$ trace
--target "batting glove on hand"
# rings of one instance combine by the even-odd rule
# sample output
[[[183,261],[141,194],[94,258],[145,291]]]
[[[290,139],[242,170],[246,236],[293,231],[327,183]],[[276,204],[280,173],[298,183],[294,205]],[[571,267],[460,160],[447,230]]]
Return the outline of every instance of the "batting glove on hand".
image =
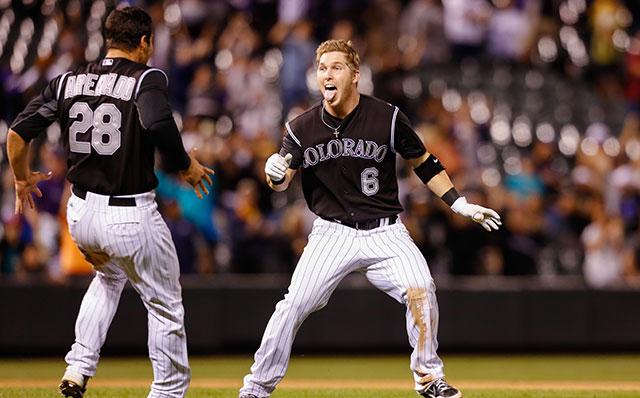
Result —
[[[500,216],[494,210],[477,205],[468,203],[467,202],[465,197],[459,197],[453,204],[451,207],[452,211],[466,218],[471,219],[481,225],[486,231],[498,230],[501,223]]]
[[[292,160],[292,156],[289,152],[285,157],[283,157],[277,153],[275,153],[269,157],[265,165],[265,173],[270,177],[271,181],[280,181],[284,179],[286,172],[290,165]]]

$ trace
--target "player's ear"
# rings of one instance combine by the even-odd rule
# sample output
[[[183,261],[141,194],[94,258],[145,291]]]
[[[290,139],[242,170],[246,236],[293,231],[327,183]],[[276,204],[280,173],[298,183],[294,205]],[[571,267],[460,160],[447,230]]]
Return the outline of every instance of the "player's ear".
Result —
[[[152,38],[146,35],[142,35],[140,39],[139,46],[144,49],[145,48],[151,45],[151,40]]]
[[[352,83],[356,85],[358,84],[360,75],[359,70],[357,70],[352,73]]]

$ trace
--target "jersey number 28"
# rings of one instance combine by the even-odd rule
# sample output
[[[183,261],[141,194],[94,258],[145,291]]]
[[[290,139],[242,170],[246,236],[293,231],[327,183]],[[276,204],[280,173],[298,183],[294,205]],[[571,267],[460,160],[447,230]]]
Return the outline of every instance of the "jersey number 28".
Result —
[[[108,103],[104,103],[98,106],[94,113],[86,102],[75,102],[69,111],[69,117],[75,119],[81,116],[81,120],[77,120],[72,123],[69,129],[69,137],[70,151],[78,153],[91,153],[92,146],[99,155],[111,155],[117,151],[121,144],[121,134],[120,130],[122,115],[120,111],[114,104]],[[77,135],[86,133],[92,127],[90,142],[82,141],[77,141]]]

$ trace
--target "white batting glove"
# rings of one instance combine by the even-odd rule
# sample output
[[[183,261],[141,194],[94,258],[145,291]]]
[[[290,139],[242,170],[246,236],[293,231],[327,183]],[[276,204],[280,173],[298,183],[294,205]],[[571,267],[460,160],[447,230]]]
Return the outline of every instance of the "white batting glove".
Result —
[[[466,218],[471,219],[475,222],[479,223],[485,230],[489,231],[494,230],[498,230],[501,224],[501,220],[499,214],[493,210],[478,205],[467,203],[466,198],[464,197],[459,197],[453,204],[451,207],[452,211]]]
[[[270,177],[271,181],[278,181],[282,180],[285,176],[288,168],[291,163],[292,159],[292,154],[288,153],[285,157],[283,157],[277,153],[275,153],[269,157],[265,165],[265,173]]]

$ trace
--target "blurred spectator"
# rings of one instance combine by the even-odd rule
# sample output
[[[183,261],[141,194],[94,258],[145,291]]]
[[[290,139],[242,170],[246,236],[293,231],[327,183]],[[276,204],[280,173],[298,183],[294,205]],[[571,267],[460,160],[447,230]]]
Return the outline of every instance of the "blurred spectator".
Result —
[[[623,268],[622,252],[624,241],[624,230],[622,220],[618,217],[612,217],[606,214],[604,203],[598,202],[594,209],[592,222],[585,228],[582,234],[582,240],[585,246],[584,275],[588,285],[598,288],[612,285],[621,281]]]
[[[444,14],[444,25],[446,38],[452,46],[453,55],[454,61],[459,61],[466,57],[475,57],[480,56],[484,46],[489,22],[491,18],[492,10],[491,6],[486,0],[443,0]]]
[[[540,203],[539,197],[534,196],[530,196],[524,199],[515,199],[517,202],[510,206],[503,216],[506,224],[505,239],[502,249],[504,257],[504,266],[503,273],[506,275],[534,275],[538,273],[538,261],[540,252],[541,232],[543,218]]]
[[[288,28],[289,31],[283,39],[274,39],[274,44],[279,45],[282,49],[282,67],[280,73],[280,82],[281,98],[283,106],[282,114],[287,115],[293,106],[301,103],[308,104],[309,100],[309,91],[307,87],[307,73],[310,68],[314,69],[315,51],[317,45],[312,37],[312,25],[310,21],[302,20]],[[274,29],[278,29],[277,25]]]
[[[51,179],[42,181],[38,186],[43,195],[42,197],[34,196],[34,201],[37,211],[27,211],[26,214],[34,230],[34,237],[36,245],[36,249],[40,252],[42,257],[47,258],[48,271],[52,275],[57,276],[61,273],[58,254],[60,246],[60,225],[59,218],[60,210],[67,204],[61,202],[66,179],[66,161],[63,148],[57,145],[46,143],[40,147],[39,156],[42,165],[41,169],[46,172],[50,171],[54,174]]]
[[[4,228],[2,239],[0,241],[0,265],[1,275],[10,275],[16,272],[20,266],[25,248],[32,243],[28,226],[25,229],[25,225],[21,218],[17,216],[11,216],[7,219],[3,220]]]
[[[488,29],[488,51],[493,59],[501,61],[516,62],[522,60],[526,61],[526,57],[529,51],[535,26],[539,18],[536,14],[536,10],[531,7],[529,12],[518,7],[518,3],[514,0],[493,0],[496,7],[491,16]],[[530,1],[526,3],[530,5],[534,2]]]
[[[405,69],[409,70],[418,66],[431,63],[440,64],[445,62],[449,59],[450,53],[447,41],[445,37],[443,21],[443,7],[437,0],[412,0],[404,9],[402,13],[399,27],[400,35],[398,43],[403,57],[402,64]]]
[[[596,65],[605,67],[610,66],[614,66],[622,56],[621,52],[616,49],[613,37],[616,30],[628,27],[633,19],[620,0],[594,0],[589,7],[589,22],[592,28],[590,52],[592,59]]]
[[[209,188],[212,192],[201,200],[194,195],[191,186],[182,183],[172,176],[156,171],[159,182],[156,192],[162,205],[161,211],[173,236],[180,263],[181,271],[185,273],[202,272],[214,272],[213,254],[218,240],[218,231],[213,222],[213,216],[215,212],[215,202],[217,198],[214,193],[216,188],[216,176],[212,177],[214,184]]]
[[[71,277],[81,275],[91,275],[94,271],[93,265],[86,260],[71,237],[68,227],[66,213],[67,209],[66,205],[71,194],[71,185],[67,180],[62,191],[61,204],[58,218],[60,225],[60,240],[59,261],[62,274],[66,277]]]
[[[625,61],[626,73],[626,89],[625,91],[628,109],[636,113],[640,112],[640,29],[638,29],[632,37],[629,44]]]
[[[532,160],[527,155],[520,160],[522,169],[519,173],[511,174],[505,177],[504,183],[507,190],[519,197],[525,199],[533,197],[540,198],[544,192],[544,187],[539,175],[536,174]]]
[[[161,200],[160,210],[165,219],[177,251],[181,274],[197,273],[198,269],[197,245],[199,232],[194,225],[183,218],[181,213],[181,209],[176,200],[173,199]]]

